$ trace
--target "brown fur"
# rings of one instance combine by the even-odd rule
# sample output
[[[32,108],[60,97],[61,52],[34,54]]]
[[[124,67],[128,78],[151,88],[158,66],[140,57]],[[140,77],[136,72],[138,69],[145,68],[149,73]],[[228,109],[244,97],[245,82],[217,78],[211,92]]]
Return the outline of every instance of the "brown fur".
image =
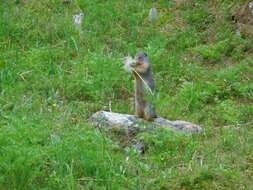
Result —
[[[154,119],[155,118],[149,115],[144,115],[144,119],[148,121],[153,121]]]
[[[144,116],[144,112],[145,102],[143,98],[144,96],[144,85],[140,78],[139,77],[136,73],[134,73],[135,81],[135,112],[136,112],[135,114],[139,117],[143,118]]]
[[[136,66],[135,69],[139,74],[142,74],[146,72],[150,66],[149,63],[143,63],[141,64]]]
[[[133,72],[135,80],[135,112],[138,117],[143,118],[148,121],[152,121],[156,116],[155,109],[153,105],[145,100],[144,97],[144,84],[143,80],[145,80],[146,84],[153,90],[154,88],[154,83],[151,72],[150,67],[150,63],[148,62],[142,61],[144,62],[136,62],[136,64],[132,66],[138,74],[137,74],[134,72]],[[142,78],[139,78],[145,75],[147,77],[140,79]]]

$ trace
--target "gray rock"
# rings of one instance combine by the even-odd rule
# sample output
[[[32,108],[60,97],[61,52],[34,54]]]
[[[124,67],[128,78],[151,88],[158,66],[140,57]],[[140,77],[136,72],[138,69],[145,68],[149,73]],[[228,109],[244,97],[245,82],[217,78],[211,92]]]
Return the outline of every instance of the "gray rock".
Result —
[[[98,111],[92,115],[91,119],[90,119],[93,124],[99,127],[103,127],[108,129],[112,129],[115,126],[123,129],[127,131],[125,132],[139,131],[156,127],[157,126],[168,128],[169,128],[175,131],[198,133],[202,131],[202,128],[199,126],[190,122],[178,120],[174,121],[172,121],[159,117],[155,119],[151,122],[146,121],[134,115],[125,114],[110,112],[102,111]]]
[[[137,154],[143,154],[145,151],[145,147],[146,147],[143,141],[137,141],[134,145],[135,150],[139,153]]]

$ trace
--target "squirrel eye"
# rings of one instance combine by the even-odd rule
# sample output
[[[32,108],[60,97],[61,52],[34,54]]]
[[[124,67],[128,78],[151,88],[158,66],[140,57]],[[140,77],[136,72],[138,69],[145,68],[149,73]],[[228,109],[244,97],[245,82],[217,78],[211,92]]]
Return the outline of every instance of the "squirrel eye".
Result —
[[[147,53],[144,53],[144,56],[147,57]]]

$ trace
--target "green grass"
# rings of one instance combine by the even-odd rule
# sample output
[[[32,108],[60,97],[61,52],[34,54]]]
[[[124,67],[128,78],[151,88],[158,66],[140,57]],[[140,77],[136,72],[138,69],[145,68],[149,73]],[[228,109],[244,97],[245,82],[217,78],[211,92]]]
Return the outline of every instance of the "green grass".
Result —
[[[149,190],[182,189],[186,190],[195,189],[253,189],[253,125],[248,123],[253,121],[253,72],[252,39],[236,35],[236,28],[230,16],[229,9],[240,5],[240,1],[211,1],[197,0],[181,1],[177,0],[165,1],[125,1],[121,0],[99,1],[77,0],[65,5],[61,0],[17,0],[15,1],[1,1],[0,6],[0,165],[0,189],[145,189]],[[132,77],[122,69],[122,58],[128,54],[133,54],[139,50],[148,52],[152,63],[157,92],[156,107],[159,114],[165,118],[187,120],[200,124],[204,130],[203,134],[195,135],[179,134],[163,129],[156,130],[138,134],[136,138],[141,139],[149,147],[144,155],[139,155],[132,146],[121,145],[121,137],[113,138],[105,132],[91,126],[88,119],[96,111],[108,108],[110,100],[113,112],[133,113],[132,102],[133,90]],[[85,12],[83,26],[84,34],[80,37],[72,22],[72,15],[81,10]],[[153,5],[158,8],[159,18],[155,24],[148,23],[148,11]]]

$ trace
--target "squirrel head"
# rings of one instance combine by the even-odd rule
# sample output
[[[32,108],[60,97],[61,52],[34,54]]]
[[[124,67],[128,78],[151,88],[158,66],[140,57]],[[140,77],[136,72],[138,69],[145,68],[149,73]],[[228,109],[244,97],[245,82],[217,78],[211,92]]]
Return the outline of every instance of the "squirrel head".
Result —
[[[141,52],[140,52],[135,55],[135,59],[136,63],[140,63],[140,64],[144,62],[148,62],[146,63],[150,62],[148,61],[148,57],[147,53]]]
[[[140,74],[146,73],[148,70],[150,66],[150,65],[149,61],[148,56],[147,54],[143,52],[140,52],[136,54],[135,57],[135,64],[132,65],[133,68]]]

